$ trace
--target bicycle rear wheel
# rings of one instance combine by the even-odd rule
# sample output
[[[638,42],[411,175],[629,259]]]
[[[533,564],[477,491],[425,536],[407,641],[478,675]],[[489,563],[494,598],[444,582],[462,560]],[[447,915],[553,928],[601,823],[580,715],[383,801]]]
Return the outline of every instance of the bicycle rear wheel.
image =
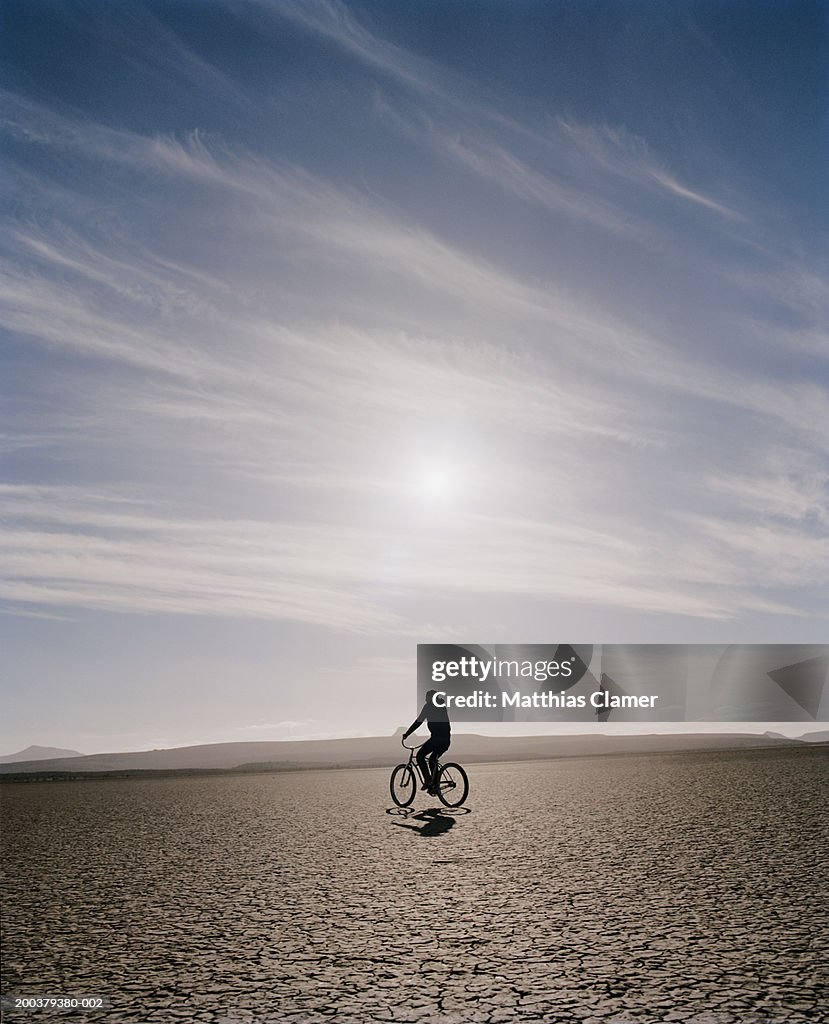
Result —
[[[466,772],[459,764],[450,762],[440,766],[438,781],[437,794],[441,802],[447,807],[459,807],[465,802],[469,791],[469,784]]]
[[[390,793],[395,804],[404,808],[413,802],[416,792],[416,782],[412,768],[409,764],[399,764],[393,770],[390,780]]]

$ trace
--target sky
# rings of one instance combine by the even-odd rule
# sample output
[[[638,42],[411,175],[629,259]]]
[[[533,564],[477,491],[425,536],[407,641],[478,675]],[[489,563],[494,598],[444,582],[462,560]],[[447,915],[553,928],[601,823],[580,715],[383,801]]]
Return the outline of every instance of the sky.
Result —
[[[0,750],[36,743],[96,752],[211,742],[390,733],[414,712],[416,643],[826,643],[829,606],[829,207],[828,13],[823,3],[554,0],[548,2],[268,0],[193,2],[7,0],[2,9],[2,320],[0,324],[0,627],[5,695]]]

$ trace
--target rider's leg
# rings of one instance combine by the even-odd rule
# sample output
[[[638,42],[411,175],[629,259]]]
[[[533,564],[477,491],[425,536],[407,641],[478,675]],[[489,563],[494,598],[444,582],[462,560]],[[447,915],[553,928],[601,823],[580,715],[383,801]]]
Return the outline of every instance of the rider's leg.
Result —
[[[430,774],[431,782],[430,791],[436,791],[439,782],[438,775],[438,758],[448,749],[450,744],[448,739],[435,737],[430,757]]]
[[[416,755],[416,759],[420,768],[424,781],[421,789],[428,790],[431,786],[431,782],[433,775],[430,769],[432,767],[429,763],[432,759],[430,756],[433,750],[433,741],[430,737],[419,749]]]
[[[437,772],[438,756],[438,750],[433,750],[430,755],[429,759],[430,777],[431,782],[428,791],[433,792],[438,780]]]

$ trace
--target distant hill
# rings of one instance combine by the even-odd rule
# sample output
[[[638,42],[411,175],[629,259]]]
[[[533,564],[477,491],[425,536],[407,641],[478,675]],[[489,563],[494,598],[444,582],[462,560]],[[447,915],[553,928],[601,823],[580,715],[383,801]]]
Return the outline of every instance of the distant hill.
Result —
[[[0,774],[53,771],[90,773],[144,770],[162,771],[216,769],[287,770],[318,768],[389,766],[408,757],[400,747],[399,733],[394,736],[326,740],[223,743],[124,753],[111,753],[0,763]],[[623,736],[598,734],[554,736],[508,737],[454,734],[450,755],[455,759],[468,762],[525,760],[564,757],[766,747],[802,746],[801,741],[758,735],[734,734],[656,734]]]
[[[80,752],[67,749],[31,745],[16,753],[0,756],[0,764],[5,764],[21,762],[33,762],[61,758],[75,758],[84,756]]]
[[[800,739],[806,742],[817,742],[822,743],[829,742],[829,730],[810,732],[802,735]]]

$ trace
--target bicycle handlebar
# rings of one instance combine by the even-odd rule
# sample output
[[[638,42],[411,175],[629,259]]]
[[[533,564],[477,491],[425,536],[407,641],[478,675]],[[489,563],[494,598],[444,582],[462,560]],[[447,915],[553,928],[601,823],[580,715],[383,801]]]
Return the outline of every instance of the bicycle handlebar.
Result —
[[[412,746],[406,745],[405,738],[401,737],[401,745],[406,749],[412,750],[416,749],[424,744],[427,740],[422,740],[421,742],[416,744]]]

